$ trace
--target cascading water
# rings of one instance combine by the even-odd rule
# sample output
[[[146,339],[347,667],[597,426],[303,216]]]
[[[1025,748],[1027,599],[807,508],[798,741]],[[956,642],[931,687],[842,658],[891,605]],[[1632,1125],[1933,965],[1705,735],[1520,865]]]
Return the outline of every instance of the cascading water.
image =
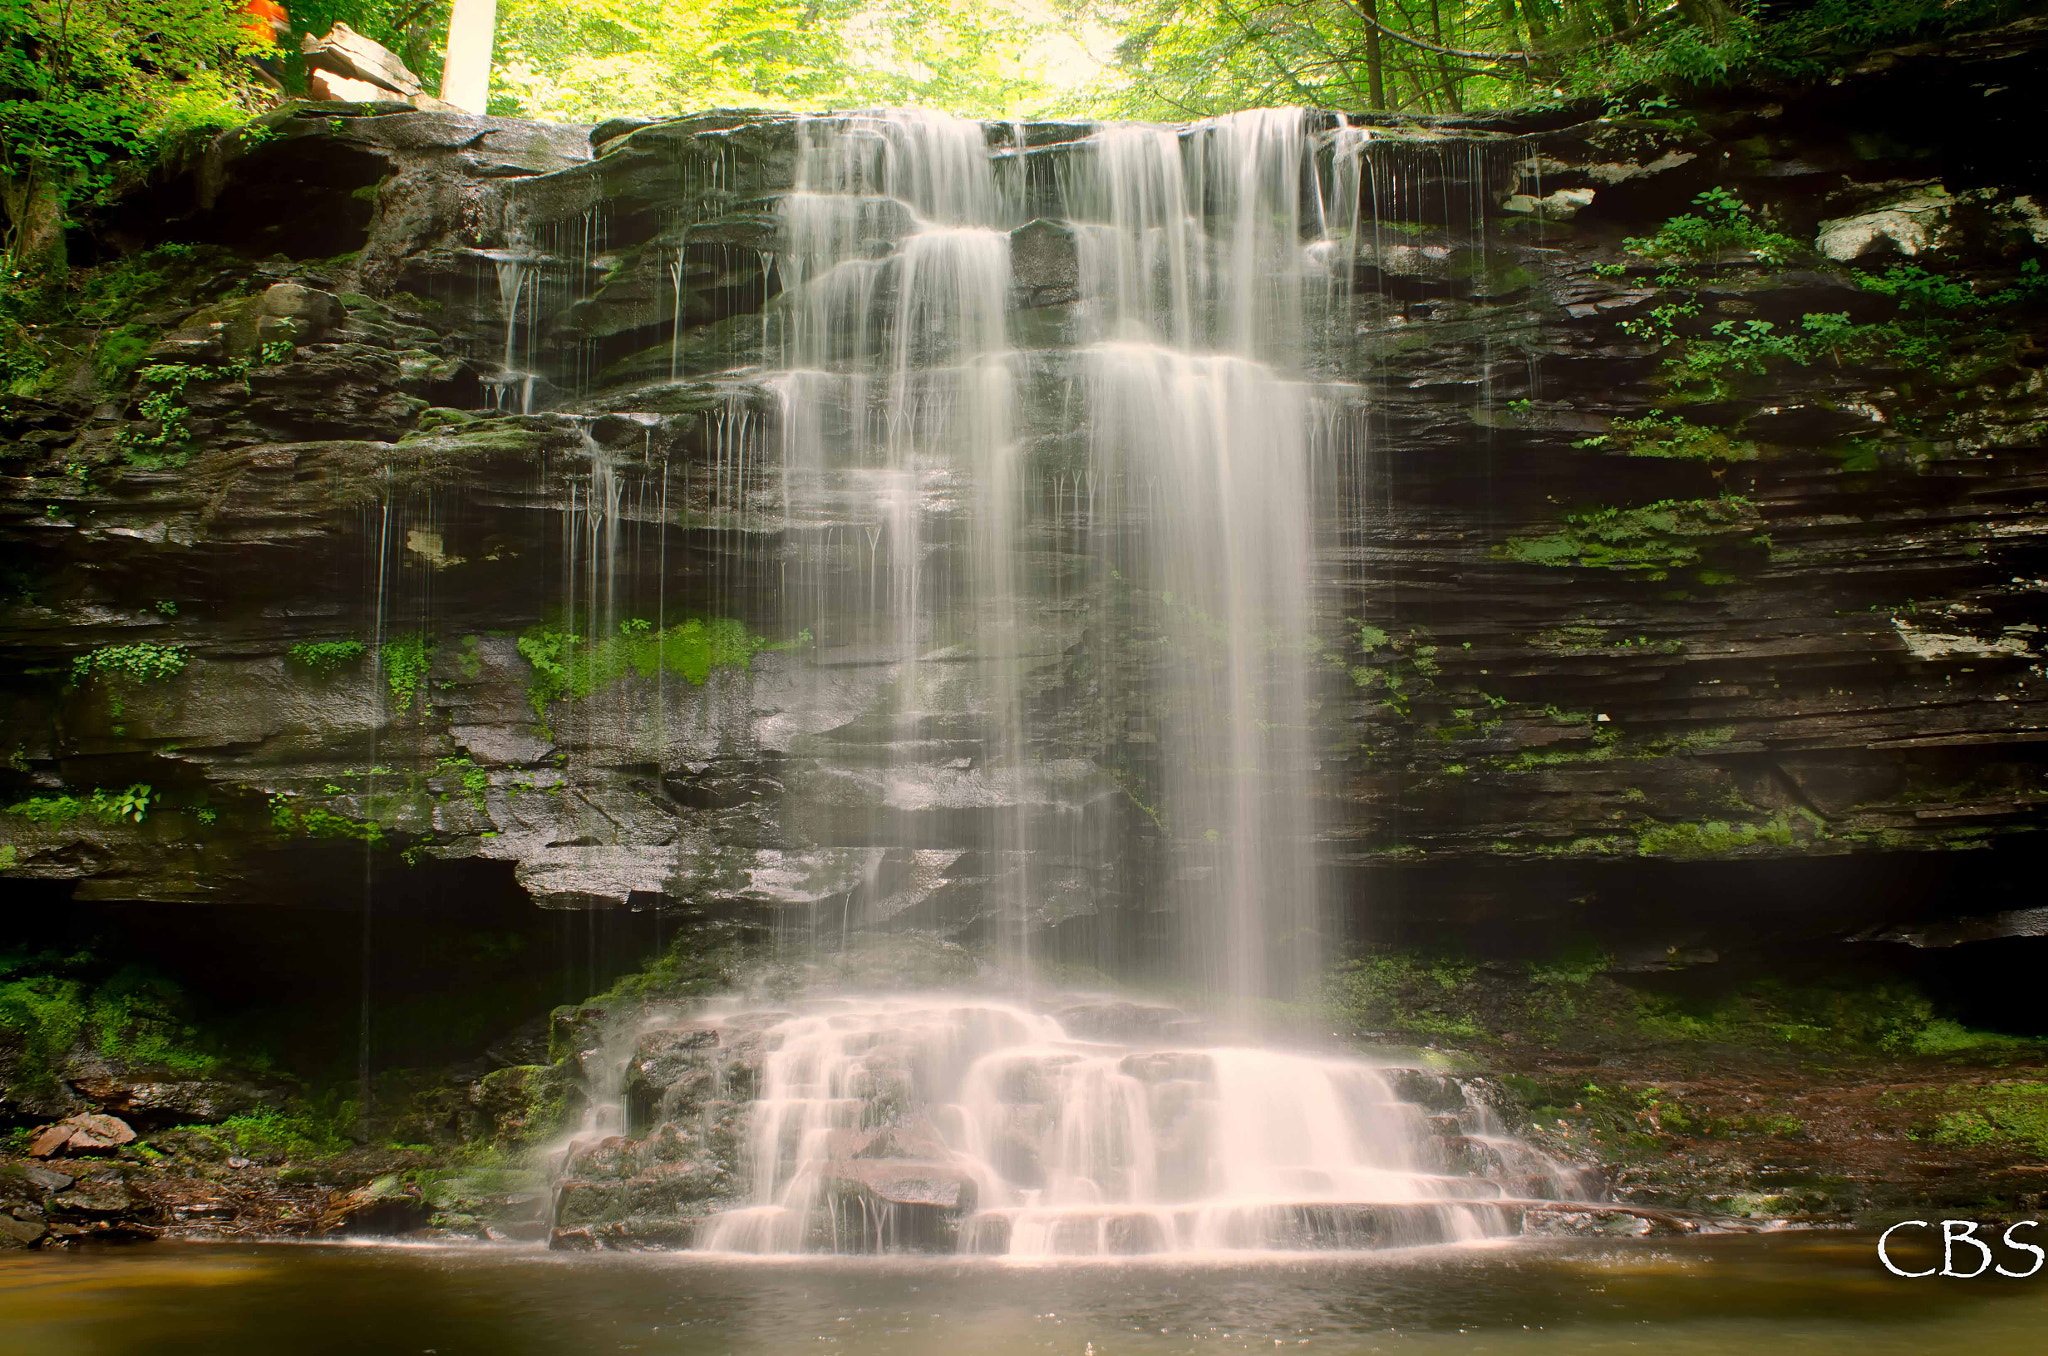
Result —
[[[1314,855],[1311,511],[1332,459],[1356,454],[1358,435],[1315,367],[1359,251],[1365,132],[1274,109],[1178,129],[1117,125],[1028,146],[1024,129],[895,111],[802,119],[774,257],[783,289],[765,324],[787,546],[786,592],[817,642],[815,706],[845,710],[846,673],[860,673],[874,698],[808,746],[821,771],[790,791],[794,820],[841,849],[871,852],[860,921],[849,896],[810,923],[808,940],[834,943],[883,916],[882,844],[917,838],[920,813],[972,814],[983,827],[994,981],[1016,996],[860,992],[654,1017],[585,1060],[598,1094],[587,1133],[569,1147],[556,1224],[565,1233],[748,1254],[933,1249],[1024,1257],[1429,1244],[1511,1233],[1528,1201],[1578,1194],[1574,1173],[1502,1132],[1482,1101],[1425,1069],[1244,1044],[1267,1000],[1302,998],[1321,965]],[[1150,759],[1121,769],[1119,793],[1146,806],[1168,847],[1175,974],[1210,995],[1218,1026],[1164,1006],[1058,996],[1027,943],[1090,846],[1041,788],[1102,774],[1085,760],[1051,755],[1029,706],[1072,642],[1075,612],[1143,659],[1128,695],[1151,724]],[[1067,256],[1073,297],[1055,326],[1014,319],[1013,265],[1024,250]]]
[[[1528,1201],[1574,1193],[1576,1174],[1501,1132],[1488,1110],[1451,1080],[1417,1069],[1254,1047],[1181,1044],[1192,1023],[1175,1009],[1071,998],[1061,1012],[952,995],[817,1000],[798,1013],[716,1009],[684,1027],[701,1064],[671,1085],[656,1115],[673,1118],[703,1080],[744,1080],[756,1089],[743,1139],[753,1201],[712,1217],[697,1242],[707,1252],[769,1253],[946,1250],[1024,1258],[1260,1249],[1346,1249],[1467,1241],[1511,1231]],[[644,1036],[635,1067],[675,1067],[673,1027]]]

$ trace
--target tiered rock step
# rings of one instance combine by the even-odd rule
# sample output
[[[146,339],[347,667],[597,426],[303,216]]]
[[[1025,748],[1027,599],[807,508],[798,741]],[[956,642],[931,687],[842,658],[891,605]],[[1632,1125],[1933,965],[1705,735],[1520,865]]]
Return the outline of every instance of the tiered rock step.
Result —
[[[1430,1245],[1512,1235],[1520,1232],[1525,1211],[1556,1203],[1507,1197],[1481,1199],[1366,1202],[1299,1201],[1215,1202],[1165,1207],[1108,1206],[1052,1209],[1014,1208],[980,1212],[962,1223],[960,1251],[975,1254],[1076,1257],[1219,1251],[1360,1251]]]

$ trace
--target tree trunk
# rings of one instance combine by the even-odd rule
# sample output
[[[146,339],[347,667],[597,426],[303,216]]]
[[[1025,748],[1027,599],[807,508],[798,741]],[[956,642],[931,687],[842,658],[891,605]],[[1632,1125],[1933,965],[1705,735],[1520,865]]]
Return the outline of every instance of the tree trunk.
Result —
[[[59,274],[67,265],[62,197],[46,172],[32,166],[26,174],[0,173],[0,211],[4,211],[6,226],[3,254],[13,269],[26,273]]]
[[[454,0],[441,85],[441,99],[467,112],[480,115],[486,112],[495,33],[497,0]]]
[[[1447,108],[1454,113],[1464,111],[1459,90],[1459,77],[1454,74],[1447,57],[1439,52],[1434,57]],[[1440,46],[1450,45],[1445,40],[1441,9],[1441,0],[1429,0],[1434,41]]]
[[[1385,110],[1384,66],[1380,31],[1368,24],[1366,36],[1370,107],[1375,110]],[[1378,0],[1361,0],[1361,7],[1367,17],[1378,22]]]

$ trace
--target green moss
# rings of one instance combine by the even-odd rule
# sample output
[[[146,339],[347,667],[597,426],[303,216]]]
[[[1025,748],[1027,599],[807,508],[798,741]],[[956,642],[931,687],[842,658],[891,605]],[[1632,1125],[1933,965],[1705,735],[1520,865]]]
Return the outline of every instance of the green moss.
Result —
[[[1685,651],[1684,642],[1674,639],[1654,639],[1646,635],[1617,631],[1591,624],[1574,624],[1546,629],[1529,638],[1528,643],[1532,646],[1570,656],[1599,655],[1614,653],[1676,654]],[[1564,723],[1583,723],[1586,717]]]
[[[25,1087],[42,1094],[55,1090],[59,1073],[85,1028],[86,990],[78,981],[49,975],[25,975],[0,983],[0,1030],[8,1033],[8,1043],[18,1049],[14,1075]]]
[[[2003,1149],[2048,1158],[2048,1083],[2013,1079],[1982,1086],[1956,1085],[1940,1095],[1952,1108],[1937,1113],[1932,1126],[1922,1137],[1956,1147]]]
[[[1905,984],[1797,984],[1763,979],[1742,989],[1703,999],[1637,994],[1633,1020],[1642,1034],[1661,1040],[1759,1046],[1781,1045],[1897,1055],[1913,1051],[1936,1018],[1933,1004],[1918,988]]]
[[[90,1001],[88,1021],[97,1035],[99,1052],[120,1064],[151,1069],[182,1077],[199,1077],[217,1072],[222,1063],[218,1054],[202,1048],[200,1032],[188,1021],[183,993],[167,979],[133,966],[120,970],[94,992]]]
[[[376,821],[356,819],[315,805],[301,807],[286,795],[280,794],[270,798],[270,815],[273,828],[282,836],[321,839],[346,839],[360,841],[373,846],[383,843],[383,828]]]
[[[1482,1035],[1472,992],[1477,966],[1458,958],[1387,951],[1341,963],[1330,972],[1325,989],[1328,1001],[1342,1018],[1368,1028],[1388,1029],[1431,1038],[1472,1041]]]
[[[247,1157],[298,1160],[332,1157],[354,1147],[350,1132],[357,1119],[357,1104],[335,1093],[304,1101],[289,1108],[266,1108],[234,1116],[217,1124],[181,1127],[186,1136],[215,1144],[231,1152]]]
[[[1637,850],[1641,855],[1686,858],[1715,857],[1759,846],[1791,847],[1796,840],[1795,826],[1790,815],[1781,813],[1764,822],[1737,822],[1711,820],[1670,823],[1646,823],[1637,833]]]
[[[105,334],[101,338],[94,353],[93,366],[95,376],[103,390],[114,391],[126,387],[155,341],[156,331],[146,325],[126,325]]]
[[[227,1061],[223,1048],[203,1034],[194,1021],[187,997],[174,982],[134,964],[109,970],[89,952],[65,954],[17,952],[0,955],[0,1028],[16,1053],[14,1078],[39,1091],[50,1091],[75,1050],[83,1050],[116,1066],[183,1078],[216,1075]]]
[[[595,640],[545,625],[530,630],[517,641],[518,651],[534,670],[527,697],[536,716],[544,720],[548,706],[560,700],[581,700],[631,674],[650,679],[661,670],[678,675],[693,684],[702,685],[714,669],[746,669],[756,653],[808,642],[808,636],[774,645],[733,619],[691,620],[659,630],[643,618],[622,621],[617,634]]]
[[[458,773],[464,790],[479,810],[487,810],[487,795],[491,785],[491,778],[488,771],[476,765],[473,760],[466,758],[443,758],[438,765],[438,770],[444,773]]]
[[[1725,495],[1713,499],[1661,501],[1636,508],[1609,508],[1566,514],[1564,528],[1544,536],[1512,538],[1495,553],[1508,560],[1545,566],[1618,570],[1661,581],[1676,571],[1701,565],[1706,550],[1730,548],[1738,537],[1753,532],[1760,521],[1754,502],[1741,496]]]
[[[1800,241],[1771,229],[1750,206],[1725,189],[1716,187],[1698,194],[1692,202],[1698,211],[1670,218],[1652,236],[1627,238],[1623,245],[1631,254],[1672,266],[1658,279],[1661,286],[1680,286],[1696,280],[1704,269],[1721,264],[1733,255],[1747,255],[1762,263],[1777,265],[1806,252],[1807,247]]]

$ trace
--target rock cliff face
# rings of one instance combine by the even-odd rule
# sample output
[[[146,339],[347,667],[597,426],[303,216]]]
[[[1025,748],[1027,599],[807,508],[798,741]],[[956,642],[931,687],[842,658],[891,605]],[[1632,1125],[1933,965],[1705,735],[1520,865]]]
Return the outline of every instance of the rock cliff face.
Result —
[[[796,121],[748,112],[570,129],[374,105],[290,109],[218,142],[107,226],[102,238],[151,247],[163,284],[95,336],[64,394],[4,405],[0,526],[12,556],[0,632],[12,812],[0,817],[7,875],[83,901],[350,903],[365,853],[390,872],[432,856],[554,908],[657,907],[796,932],[915,928],[980,942],[1017,871],[997,826],[1024,817],[1059,824],[1057,861],[1033,886],[1034,925],[1054,952],[1113,963],[1143,954],[1173,902],[1147,776],[1173,718],[1128,701],[1147,653],[1107,598],[1040,599],[1026,718],[1046,776],[1006,787],[977,777],[990,717],[968,678],[945,682],[913,729],[875,719],[893,673],[851,638],[815,635],[783,585],[798,528],[785,519],[761,321],[781,291],[776,201],[794,176]],[[1374,125],[1364,153],[1362,238],[1334,283],[1318,353],[1337,400],[1317,527],[1319,851],[1334,930],[1517,951],[1584,935],[1648,958],[1837,936],[1946,943],[2042,930],[2026,889],[2042,814],[2048,317],[2022,266],[2048,246],[2040,154],[2001,155],[2047,62],[2038,24],[1943,50],[1887,53],[1838,85],[1696,114]],[[990,126],[1030,221],[1012,234],[1011,334],[1049,372],[1076,295],[1072,243],[1057,223],[1062,157],[1082,126]],[[1891,259],[1966,286],[1936,361],[1891,347],[1764,354],[1813,315],[1884,326],[1903,301],[1854,281]],[[1773,262],[1738,247],[1689,275],[1629,249],[1713,188],[1732,193],[1800,247]],[[1677,405],[1659,309],[1684,341],[1758,344]],[[1039,495],[1080,492],[1070,437],[1049,413],[1031,472]],[[858,512],[848,512],[827,586],[859,586]],[[1058,548],[1038,545],[1031,574],[1057,576]]]

